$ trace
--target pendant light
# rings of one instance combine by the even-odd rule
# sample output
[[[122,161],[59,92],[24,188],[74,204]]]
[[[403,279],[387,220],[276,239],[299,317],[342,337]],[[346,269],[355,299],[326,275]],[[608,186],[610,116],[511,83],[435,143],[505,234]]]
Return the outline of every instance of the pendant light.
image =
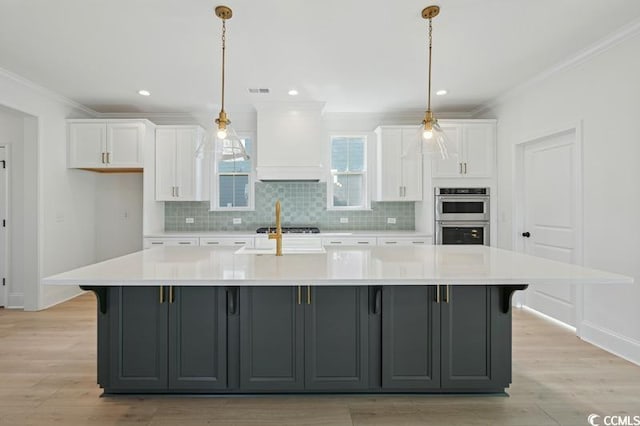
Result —
[[[432,47],[432,19],[438,15],[440,10],[439,6],[431,5],[422,10],[422,17],[428,20],[428,72],[427,109],[422,124],[423,153],[435,158],[446,159],[457,155],[457,150],[454,144],[449,141],[446,135],[440,126],[431,109],[431,91]]]
[[[222,62],[221,85],[221,109],[215,123],[217,126],[213,134],[209,136],[215,148],[216,160],[221,161],[249,160],[249,157],[242,142],[230,125],[231,123],[225,110],[225,87],[226,31],[226,21],[232,17],[232,11],[229,7],[220,5],[215,8],[215,15],[222,20],[222,34],[221,38],[222,44]]]

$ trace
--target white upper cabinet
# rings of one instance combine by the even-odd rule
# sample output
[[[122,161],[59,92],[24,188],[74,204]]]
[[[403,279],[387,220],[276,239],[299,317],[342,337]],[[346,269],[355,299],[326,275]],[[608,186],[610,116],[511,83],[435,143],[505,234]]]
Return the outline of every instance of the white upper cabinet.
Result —
[[[99,170],[118,169],[142,169],[144,165],[143,157],[145,134],[148,122],[141,120],[127,120],[123,121],[109,120],[68,120],[68,167]]]
[[[432,160],[432,178],[451,178],[455,177],[470,178],[492,178],[494,173],[496,136],[494,120],[441,120],[440,124],[452,143],[456,144],[458,151],[457,158],[442,160]]]
[[[196,155],[199,145],[203,139],[204,133],[201,127],[193,126],[159,126],[156,130],[156,201],[200,201],[208,199],[208,174],[207,170],[208,156]]]
[[[381,126],[376,129],[377,139],[377,153],[376,186],[373,199],[377,201],[422,201],[422,157],[419,132],[416,126]]]

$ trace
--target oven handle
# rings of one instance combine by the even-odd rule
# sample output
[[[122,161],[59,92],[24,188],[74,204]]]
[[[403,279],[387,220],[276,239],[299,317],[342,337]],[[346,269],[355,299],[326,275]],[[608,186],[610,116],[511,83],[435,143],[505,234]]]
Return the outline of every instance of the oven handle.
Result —
[[[438,202],[452,202],[450,201],[457,202],[489,202],[490,198],[489,196],[483,196],[476,197],[470,197],[466,196],[462,197],[446,196],[436,196]]]

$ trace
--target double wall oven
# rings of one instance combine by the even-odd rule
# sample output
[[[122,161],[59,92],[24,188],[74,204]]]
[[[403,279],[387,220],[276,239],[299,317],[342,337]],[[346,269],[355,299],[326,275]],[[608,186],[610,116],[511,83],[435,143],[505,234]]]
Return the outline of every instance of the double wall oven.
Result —
[[[435,244],[467,244],[490,245],[490,188],[435,188]]]

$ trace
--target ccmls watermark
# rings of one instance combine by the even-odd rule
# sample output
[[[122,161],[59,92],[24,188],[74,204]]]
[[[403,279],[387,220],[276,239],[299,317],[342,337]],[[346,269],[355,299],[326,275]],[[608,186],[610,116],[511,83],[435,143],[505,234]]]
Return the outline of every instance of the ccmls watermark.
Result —
[[[590,414],[587,418],[589,425],[594,426],[640,426],[640,415],[606,415]]]

